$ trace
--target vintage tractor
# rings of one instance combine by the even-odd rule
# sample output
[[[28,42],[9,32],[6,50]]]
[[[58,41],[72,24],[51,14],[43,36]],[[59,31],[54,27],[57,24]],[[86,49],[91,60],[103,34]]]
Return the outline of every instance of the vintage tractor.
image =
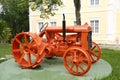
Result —
[[[63,23],[63,27],[49,27],[47,23],[46,22],[40,30],[41,31],[39,34],[28,32],[22,32],[16,35],[13,40],[12,43],[12,53],[16,62],[23,68],[34,68],[40,65],[43,60],[44,56],[45,57],[48,59],[53,57],[54,56],[59,57],[63,57],[63,62],[65,67],[71,74],[81,76],[79,75],[83,75],[88,72],[91,66],[91,64],[96,62],[100,59],[101,53],[101,51],[98,45],[94,42],[92,42],[92,30],[90,26],[87,23],[81,26],[67,26],[66,28],[65,21],[65,17],[64,15]]]

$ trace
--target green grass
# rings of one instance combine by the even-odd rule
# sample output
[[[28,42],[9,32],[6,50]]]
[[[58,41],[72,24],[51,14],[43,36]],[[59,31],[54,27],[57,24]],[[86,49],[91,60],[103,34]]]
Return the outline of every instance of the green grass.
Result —
[[[6,55],[11,54],[11,45],[9,44],[0,44],[0,58],[5,56]]]
[[[112,69],[112,74],[106,78],[102,79],[103,80],[120,80],[120,50],[110,50],[102,49],[102,59],[106,60],[112,67],[113,71]]]
[[[120,80],[120,50],[114,50],[102,49],[102,59],[106,60],[112,67],[113,70],[111,74],[109,74],[111,75],[101,80]],[[3,57],[8,54],[11,54],[11,45],[9,44],[0,44],[0,58]]]

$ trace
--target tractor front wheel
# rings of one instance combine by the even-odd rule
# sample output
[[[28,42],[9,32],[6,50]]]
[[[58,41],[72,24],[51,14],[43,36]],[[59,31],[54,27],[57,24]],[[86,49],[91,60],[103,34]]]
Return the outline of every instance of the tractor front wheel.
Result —
[[[71,73],[71,74],[80,76],[83,75],[88,72],[91,66],[91,60],[90,56],[87,51],[86,51],[83,49],[79,47],[72,47],[70,48],[64,53],[63,60],[65,68]]]

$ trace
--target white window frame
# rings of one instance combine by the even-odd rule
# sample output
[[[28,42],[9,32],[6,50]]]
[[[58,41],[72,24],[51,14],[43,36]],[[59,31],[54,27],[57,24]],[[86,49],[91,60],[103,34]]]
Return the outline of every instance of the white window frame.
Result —
[[[92,33],[95,34],[99,34],[100,32],[100,20],[98,19],[91,19],[89,22],[89,23],[92,28]],[[92,27],[91,22],[92,20],[94,22]],[[97,26],[95,22],[98,21],[98,26]],[[97,29],[98,28],[98,31]],[[97,31],[97,32],[96,33],[96,31]]]
[[[75,20],[73,22],[74,27],[75,26],[77,25],[77,24]]]
[[[40,29],[44,23],[45,22],[39,21],[37,23],[37,28],[36,29],[37,33],[40,33]],[[41,27],[40,25],[41,23]]]
[[[72,25],[75,26],[77,25],[76,20],[75,18],[72,18]]]
[[[57,20],[55,18],[54,20],[50,20],[50,26],[54,26],[53,27],[57,26]],[[55,23],[55,24],[54,25],[54,23]]]
[[[96,1],[97,2],[97,0],[94,0],[93,1],[93,4],[91,4],[92,2],[91,3],[92,0],[89,0],[89,5],[92,6],[96,6],[100,5],[100,0],[99,0],[98,1],[99,1],[97,5]]]

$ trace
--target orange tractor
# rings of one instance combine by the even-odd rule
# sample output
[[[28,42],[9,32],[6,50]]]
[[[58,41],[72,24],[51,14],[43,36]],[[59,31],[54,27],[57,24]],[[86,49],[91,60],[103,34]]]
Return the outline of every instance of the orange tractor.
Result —
[[[63,57],[63,62],[65,67],[71,74],[80,76],[85,74],[86,73],[90,70],[91,64],[96,62],[100,59],[101,53],[101,51],[98,45],[94,42],[92,42],[92,30],[90,26],[87,23],[81,26],[67,26],[66,28],[65,22],[65,18],[64,16],[63,23],[63,27],[49,27],[47,23],[39,30],[41,31],[38,36],[38,34],[29,32],[22,32],[16,35],[13,40],[12,43],[12,53],[16,62],[23,68],[34,68],[40,65],[43,60],[44,57],[48,58],[48,59],[53,57],[54,56],[59,57]]]

